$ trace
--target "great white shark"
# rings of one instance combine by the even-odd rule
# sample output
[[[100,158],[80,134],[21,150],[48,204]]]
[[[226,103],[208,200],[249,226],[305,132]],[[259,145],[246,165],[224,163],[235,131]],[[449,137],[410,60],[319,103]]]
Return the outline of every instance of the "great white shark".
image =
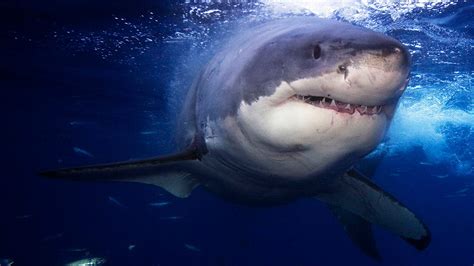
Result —
[[[47,171],[40,174],[53,178],[64,178],[80,180],[104,180],[138,182],[159,186],[177,197],[187,197],[198,185],[227,199],[253,205],[268,205],[285,203],[300,198],[314,198],[326,203],[342,224],[352,241],[366,254],[376,259],[380,258],[372,234],[371,224],[377,225],[399,236],[419,250],[426,249],[431,239],[430,232],[423,222],[409,209],[354,168],[354,164],[377,147],[383,138],[390,124],[400,97],[407,86],[410,70],[410,54],[402,43],[388,36],[343,22],[307,17],[297,17],[268,22],[237,35],[207,64],[191,86],[178,125],[179,152],[148,159]]]

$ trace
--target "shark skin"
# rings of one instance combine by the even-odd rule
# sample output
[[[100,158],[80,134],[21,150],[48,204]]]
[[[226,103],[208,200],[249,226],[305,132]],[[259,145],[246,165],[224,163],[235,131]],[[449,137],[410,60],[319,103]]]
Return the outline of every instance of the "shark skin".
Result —
[[[400,97],[408,84],[411,61],[407,48],[397,40],[382,34],[346,23],[310,17],[294,17],[269,22],[237,34],[211,60],[202,70],[189,90],[178,124],[179,152],[142,160],[93,165],[42,172],[46,177],[73,180],[137,182],[158,186],[178,197],[187,197],[198,186],[227,199],[245,204],[266,206],[290,202],[300,198],[315,198],[324,202],[343,225],[351,240],[368,256],[380,261],[372,233],[372,224],[377,225],[400,237],[419,250],[426,249],[431,239],[429,229],[413,212],[358,171],[353,166],[381,142],[390,124]]]

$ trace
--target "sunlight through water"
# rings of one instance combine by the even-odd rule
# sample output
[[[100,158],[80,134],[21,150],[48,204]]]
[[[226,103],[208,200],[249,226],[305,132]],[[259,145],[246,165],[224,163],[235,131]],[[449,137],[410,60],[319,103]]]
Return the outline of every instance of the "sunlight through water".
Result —
[[[159,16],[152,10],[143,13],[139,20],[115,15],[110,18],[114,26],[95,31],[82,31],[72,28],[61,28],[45,38],[54,39],[72,52],[91,52],[108,61],[115,61],[139,69],[146,63],[152,76],[171,69],[172,77],[166,81],[167,87],[164,92],[167,96],[169,113],[178,113],[181,99],[202,65],[206,63],[221,43],[235,32],[263,21],[298,15],[314,16],[342,20],[388,34],[402,41],[409,49],[413,59],[412,77],[384,145],[389,148],[388,156],[420,147],[430,162],[448,165],[460,175],[470,175],[474,173],[473,151],[474,139],[473,72],[470,60],[474,55],[474,42],[468,27],[452,28],[449,21],[459,21],[474,5],[460,9],[454,14],[444,12],[459,1],[415,1],[321,0],[262,0],[256,2],[246,1],[242,4],[223,5],[227,1],[182,1],[182,13],[173,14],[179,23],[169,24],[167,19]],[[153,131],[155,126],[163,122],[162,118],[154,116],[146,130]],[[164,65],[159,61],[166,54],[173,55],[173,65]],[[419,13],[428,14],[422,19],[416,19]]]

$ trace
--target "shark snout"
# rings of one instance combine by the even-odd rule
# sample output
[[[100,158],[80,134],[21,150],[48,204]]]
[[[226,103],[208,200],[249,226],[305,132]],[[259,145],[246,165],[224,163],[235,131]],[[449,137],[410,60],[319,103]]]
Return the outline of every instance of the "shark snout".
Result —
[[[384,105],[395,101],[401,96],[407,85],[411,61],[409,51],[399,42],[390,38],[385,38],[382,40],[375,39],[372,43],[365,45],[358,44],[352,47],[352,52],[343,60],[334,66],[334,73],[337,73],[341,82],[345,88],[345,97],[356,103],[367,105]]]

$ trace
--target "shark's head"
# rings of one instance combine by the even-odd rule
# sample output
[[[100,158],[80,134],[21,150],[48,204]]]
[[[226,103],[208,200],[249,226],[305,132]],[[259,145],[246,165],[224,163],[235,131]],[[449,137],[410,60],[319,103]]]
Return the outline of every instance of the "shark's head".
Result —
[[[359,159],[373,150],[383,138],[392,117],[399,98],[407,86],[410,67],[410,56],[408,51],[399,41],[379,33],[345,23],[313,19],[304,19],[291,23],[284,23],[263,27],[260,40],[251,53],[251,59],[241,74],[241,79],[243,99],[238,110],[238,121],[244,136],[260,151],[273,160],[267,160],[266,170],[297,176],[305,176],[346,169]]]

